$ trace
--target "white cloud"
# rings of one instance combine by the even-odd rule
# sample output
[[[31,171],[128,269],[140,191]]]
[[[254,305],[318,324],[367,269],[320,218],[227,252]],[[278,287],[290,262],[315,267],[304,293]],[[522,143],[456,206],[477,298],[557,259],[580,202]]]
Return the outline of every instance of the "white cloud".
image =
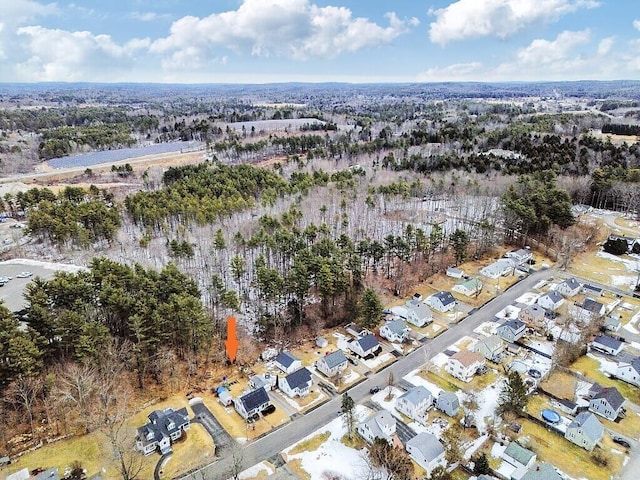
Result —
[[[593,8],[599,6],[598,2],[591,0],[458,0],[445,8],[429,11],[437,19],[430,24],[429,36],[432,42],[444,45],[450,42],[470,38],[485,37],[489,36],[501,38],[506,38],[532,25],[540,23],[548,23],[556,21],[562,16],[582,8]]]
[[[632,24],[635,29],[640,31],[640,20],[636,19],[635,19]]]
[[[20,24],[38,17],[58,14],[60,11],[58,7],[55,3],[44,4],[31,0],[13,0],[2,2],[2,16],[4,21],[9,24]]]
[[[479,78],[480,74],[484,68],[482,63],[478,62],[471,62],[469,63],[454,64],[442,68],[436,67],[430,69],[418,75],[418,81],[431,82],[467,80],[471,78]]]
[[[104,80],[119,80],[118,75],[126,65],[130,65],[136,52],[149,47],[150,43],[149,39],[133,39],[124,44],[119,44],[113,41],[109,35],[95,35],[90,32],[82,31],[71,32],[57,29],[50,29],[40,26],[29,26],[18,28],[17,34],[26,38],[26,49],[29,57],[23,62],[16,65],[18,77],[32,81],[75,81],[93,79],[92,74],[98,70],[105,76]]]
[[[522,66],[542,66],[566,59],[575,47],[589,42],[590,38],[590,31],[587,29],[582,31],[564,31],[559,34],[555,40],[551,41],[543,39],[536,39],[528,46],[517,53],[517,63]]]
[[[168,14],[160,14],[152,11],[146,12],[142,12],[134,11],[129,14],[129,17],[133,19],[139,20],[144,22],[148,22],[160,19],[168,19],[172,17]]]
[[[215,13],[203,18],[187,16],[175,21],[171,26],[169,36],[156,40],[151,47],[152,52],[166,55],[165,65],[168,69],[174,59],[178,67],[186,57],[193,58],[196,65],[206,63],[209,57],[219,58],[211,51],[217,47],[228,48],[238,53],[248,53],[255,56],[284,56],[303,61],[312,57],[333,58],[345,52],[352,52],[390,42],[419,23],[417,19],[400,20],[395,13],[387,13],[388,26],[383,27],[365,18],[354,18],[349,8],[330,6],[320,7],[307,0],[244,0],[237,10]]]
[[[598,45],[597,55],[600,56],[605,56],[609,54],[612,50],[613,46],[615,42],[615,37],[608,37],[601,40]]]

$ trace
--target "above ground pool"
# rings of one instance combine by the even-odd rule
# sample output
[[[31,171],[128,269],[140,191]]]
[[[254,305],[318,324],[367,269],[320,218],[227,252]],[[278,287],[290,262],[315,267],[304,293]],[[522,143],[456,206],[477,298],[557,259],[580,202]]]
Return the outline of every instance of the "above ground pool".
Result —
[[[543,411],[542,409],[541,415],[545,421],[546,421],[550,423],[556,424],[560,422],[561,418],[559,414],[553,410],[548,409],[544,409]]]
[[[528,370],[529,368],[526,363],[523,362],[519,360],[515,360],[509,364],[509,370],[517,372],[521,374],[525,374]]]

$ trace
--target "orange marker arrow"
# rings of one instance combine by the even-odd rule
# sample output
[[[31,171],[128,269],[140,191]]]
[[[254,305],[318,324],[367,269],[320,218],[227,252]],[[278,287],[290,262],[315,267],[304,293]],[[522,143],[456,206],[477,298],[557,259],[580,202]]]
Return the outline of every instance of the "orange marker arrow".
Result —
[[[230,361],[233,362],[236,356],[239,344],[239,342],[236,336],[236,317],[227,317],[227,340],[225,341],[226,351]]]

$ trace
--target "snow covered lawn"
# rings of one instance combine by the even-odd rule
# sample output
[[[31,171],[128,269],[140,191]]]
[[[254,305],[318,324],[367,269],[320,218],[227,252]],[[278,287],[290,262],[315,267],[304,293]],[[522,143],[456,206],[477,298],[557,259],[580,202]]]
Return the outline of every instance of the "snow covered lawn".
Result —
[[[372,359],[367,360],[363,359],[361,360],[363,364],[367,366],[368,368],[372,370],[381,365],[393,359],[393,355],[390,353],[385,353]]]

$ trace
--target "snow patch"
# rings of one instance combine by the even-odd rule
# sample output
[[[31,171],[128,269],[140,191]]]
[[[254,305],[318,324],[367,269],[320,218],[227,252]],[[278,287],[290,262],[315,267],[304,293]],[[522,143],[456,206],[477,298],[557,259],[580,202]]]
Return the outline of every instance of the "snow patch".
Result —
[[[541,295],[531,292],[527,292],[516,299],[516,303],[524,304],[529,306],[534,304]]]
[[[420,369],[417,369],[412,371],[408,374],[403,377],[403,379],[412,384],[416,386],[423,386],[429,390],[433,396],[435,401],[442,389],[434,384],[423,378],[419,375]]]
[[[622,256],[618,256],[605,252],[601,251],[596,253],[596,256],[606,259],[613,262],[618,262],[623,263],[628,271],[638,271],[638,261],[625,258]]]
[[[362,362],[370,369],[372,369],[379,365],[380,365],[392,359],[393,357],[390,353],[386,353],[382,355],[381,355],[369,360],[362,359]]]
[[[80,266],[69,264],[58,263],[41,261],[29,259],[10,259],[12,260],[1,261],[0,266],[5,265],[18,265],[35,266],[40,267],[44,269],[57,271],[61,271],[69,273],[76,273],[82,271],[88,271],[89,269]]]
[[[253,478],[258,476],[262,471],[266,471],[268,476],[274,473],[274,470],[271,465],[266,462],[262,462],[255,465],[245,470],[238,475],[239,479],[244,480],[248,478]]]

